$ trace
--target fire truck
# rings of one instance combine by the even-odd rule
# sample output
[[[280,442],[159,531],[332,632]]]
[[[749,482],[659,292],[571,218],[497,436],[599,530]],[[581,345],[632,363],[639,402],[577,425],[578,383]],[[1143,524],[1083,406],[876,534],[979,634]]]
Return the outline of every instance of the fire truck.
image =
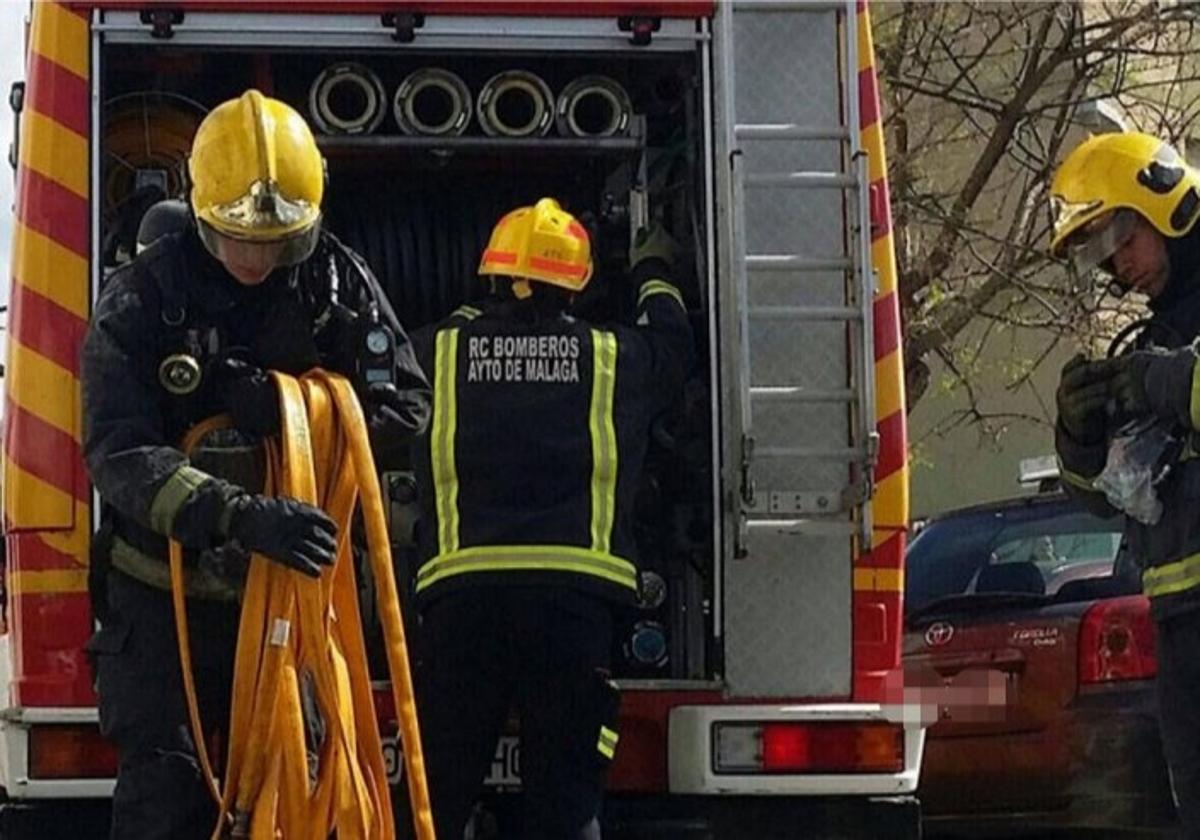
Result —
[[[94,628],[88,595],[89,545],[99,509],[82,460],[78,353],[93,303],[112,269],[132,257],[139,216],[156,200],[187,195],[185,162],[192,134],[208,108],[253,86],[293,104],[310,118],[328,164],[326,224],[367,259],[409,330],[443,317],[478,292],[474,269],[492,222],[512,207],[552,194],[594,231],[597,273],[579,307],[595,318],[628,315],[623,277],[630,235],[653,220],[667,227],[682,247],[681,291],[695,329],[699,361],[676,408],[656,422],[637,501],[642,592],[637,607],[621,618],[613,655],[623,695],[620,740],[603,817],[607,836],[617,838],[919,837],[918,777],[924,740],[923,722],[903,704],[900,652],[907,479],[900,331],[877,83],[866,3],[813,0],[476,0],[472,2],[38,1],[28,17],[26,78],[10,95],[17,128],[9,155],[17,178],[4,422],[4,631],[0,638],[0,837],[47,837],[46,815],[76,813],[72,836],[102,836],[103,824],[81,822],[111,794],[116,756],[99,735],[92,675],[84,646]],[[475,836],[517,836],[504,820],[520,777],[518,731],[501,739]],[[397,569],[410,576],[413,484],[409,473],[385,473]]]

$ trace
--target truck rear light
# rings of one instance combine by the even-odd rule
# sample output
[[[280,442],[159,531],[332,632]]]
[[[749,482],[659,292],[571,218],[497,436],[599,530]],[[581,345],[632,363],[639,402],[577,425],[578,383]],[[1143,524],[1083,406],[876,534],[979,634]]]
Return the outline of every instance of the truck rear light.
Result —
[[[1139,595],[1102,600],[1091,606],[1084,615],[1079,629],[1078,676],[1080,685],[1152,678],[1156,674],[1157,666],[1154,631],[1148,599]]]
[[[29,774],[32,779],[112,778],[116,776],[118,762],[116,749],[102,737],[96,725],[34,725],[29,731]]]
[[[771,774],[794,773],[820,774],[871,773],[894,773],[904,770],[904,737],[902,726],[874,721],[859,723],[719,723],[714,725],[714,770],[718,773],[756,773]]]

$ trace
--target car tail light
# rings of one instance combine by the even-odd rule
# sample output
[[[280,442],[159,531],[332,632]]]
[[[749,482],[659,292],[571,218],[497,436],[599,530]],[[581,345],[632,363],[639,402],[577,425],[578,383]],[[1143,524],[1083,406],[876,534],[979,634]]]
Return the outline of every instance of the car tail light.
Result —
[[[45,779],[112,778],[116,776],[118,762],[116,749],[102,737],[95,724],[87,725],[34,725],[29,732],[29,774],[32,779]]]
[[[902,726],[876,722],[850,723],[796,723],[790,722],[740,723],[719,723],[714,726],[715,771],[719,773],[892,773],[904,770],[904,738]]]
[[[1081,685],[1129,680],[1149,679],[1156,674],[1157,664],[1153,623],[1151,618],[1148,599],[1143,596],[1127,596],[1099,601],[1089,608],[1083,617],[1079,632],[1079,681]]]

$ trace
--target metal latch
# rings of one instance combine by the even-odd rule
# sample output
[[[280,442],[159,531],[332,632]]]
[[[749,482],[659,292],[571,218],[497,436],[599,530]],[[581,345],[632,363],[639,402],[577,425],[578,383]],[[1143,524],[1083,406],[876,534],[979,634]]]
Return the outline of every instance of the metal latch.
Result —
[[[756,487],[751,472],[755,442],[753,437],[749,435],[743,435],[742,442],[742,455],[740,467],[741,477],[741,496],[746,507],[754,507],[756,500]]]
[[[424,13],[403,11],[399,12],[384,13],[381,18],[383,26],[393,29],[392,39],[400,43],[412,43],[415,38],[415,30],[424,27],[425,17]]]
[[[848,508],[867,503],[874,496],[875,486],[875,470],[878,464],[878,460],[880,444],[880,434],[876,431],[872,431],[866,437],[866,455],[864,461],[855,470],[852,480],[843,492],[843,504]]]
[[[185,15],[181,9],[160,8],[156,7],[151,9],[143,9],[140,13],[140,20],[142,24],[151,26],[151,34],[154,39],[171,39],[174,34],[173,27],[183,23]]]
[[[636,46],[646,46],[651,43],[653,34],[661,29],[661,18],[625,16],[618,18],[618,27],[620,31],[630,33],[630,43]]]
[[[21,120],[21,115],[24,108],[26,85],[25,81],[15,81],[10,88],[9,104],[14,116],[13,137],[9,147],[8,159],[13,170],[17,169],[19,158],[19,143]]]

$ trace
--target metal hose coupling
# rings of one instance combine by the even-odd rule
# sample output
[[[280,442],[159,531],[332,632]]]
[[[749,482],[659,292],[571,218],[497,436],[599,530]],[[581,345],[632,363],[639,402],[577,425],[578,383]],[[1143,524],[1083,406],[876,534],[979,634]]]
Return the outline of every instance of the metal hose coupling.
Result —
[[[584,137],[595,138],[621,136],[628,132],[632,113],[631,99],[624,87],[611,78],[600,75],[588,75],[573,80],[563,89],[558,98],[556,108],[556,126],[559,134],[568,137]]]
[[[395,92],[392,105],[394,118],[400,130],[406,135],[455,136],[463,134],[470,121],[473,105],[472,93],[461,77],[448,70],[433,67],[417,70],[405,78]]]
[[[309,114],[320,133],[339,135],[360,135],[373,133],[379,126],[385,115],[387,98],[383,83],[372,70],[360,63],[346,62],[331,65],[324,69],[313,82],[309,92]]]
[[[554,98],[551,90],[542,78],[530,72],[521,70],[509,70],[497,74],[487,81],[479,93],[477,104],[477,114],[481,126],[487,135],[505,137],[532,137],[543,136],[549,131],[554,111]]]

